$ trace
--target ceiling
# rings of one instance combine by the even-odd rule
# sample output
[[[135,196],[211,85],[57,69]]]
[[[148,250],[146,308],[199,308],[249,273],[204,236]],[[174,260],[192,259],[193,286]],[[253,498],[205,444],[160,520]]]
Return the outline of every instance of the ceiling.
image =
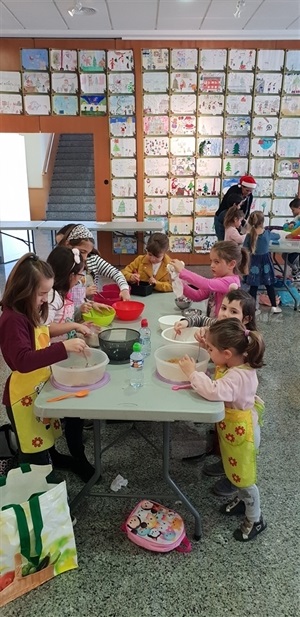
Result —
[[[240,39],[256,39],[260,40],[275,39],[299,39],[300,29],[300,0],[81,0],[82,5],[96,8],[96,14],[70,17],[67,10],[74,5],[75,0],[0,0],[0,31],[2,37],[75,38],[167,39]],[[245,2],[239,20],[234,17],[237,1]]]

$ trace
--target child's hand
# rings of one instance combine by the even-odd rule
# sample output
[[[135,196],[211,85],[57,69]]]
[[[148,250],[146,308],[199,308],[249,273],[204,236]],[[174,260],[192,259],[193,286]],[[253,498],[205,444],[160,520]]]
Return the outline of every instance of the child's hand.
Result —
[[[184,319],[179,321],[174,324],[174,329],[176,333],[176,335],[180,335],[182,330],[188,327],[188,321]]]
[[[102,303],[94,302],[92,304],[92,308],[97,311],[102,312],[100,311],[110,309],[112,308],[108,305]]]
[[[209,328],[205,327],[201,327],[195,334],[194,337],[199,344],[202,348],[206,349],[206,333]]]
[[[63,343],[67,352],[72,352],[79,353],[83,351],[87,346],[84,340],[83,340],[79,338],[74,338],[64,341],[63,342]]]
[[[76,331],[84,336],[88,336],[91,334],[91,330],[90,329],[87,325],[76,323],[74,327],[74,328]]]
[[[80,311],[81,313],[85,313],[89,312],[92,308],[93,304],[93,302],[89,300],[87,300],[81,305],[80,306]]]
[[[98,292],[98,289],[96,285],[95,284],[89,285],[91,286],[86,287],[86,296],[92,296]]]
[[[120,291],[119,298],[120,296],[120,299],[124,301],[125,300],[129,300],[131,299],[129,290],[127,289],[123,289],[125,290]]]
[[[179,361],[179,365],[181,369],[188,378],[189,379],[192,374],[195,370],[196,366],[196,364],[195,360],[187,355],[186,355],[180,360]]]
[[[138,272],[135,272],[130,275],[129,283],[130,282],[134,284],[136,284],[140,282],[140,274],[139,276]]]
[[[185,268],[185,264],[181,260],[175,259],[170,261],[172,262],[171,263],[175,269],[177,273],[181,272],[181,270]]]
[[[152,285],[156,285],[157,282],[155,278],[153,276],[149,278],[149,283]]]

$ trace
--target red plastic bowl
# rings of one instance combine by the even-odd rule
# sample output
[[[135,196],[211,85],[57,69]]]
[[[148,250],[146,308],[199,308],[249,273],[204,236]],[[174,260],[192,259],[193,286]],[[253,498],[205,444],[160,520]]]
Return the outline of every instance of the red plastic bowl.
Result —
[[[124,321],[132,321],[137,319],[142,313],[145,307],[144,303],[133,301],[118,301],[111,306],[115,309],[117,318]]]
[[[117,284],[105,284],[102,289],[102,292],[99,293],[105,292],[109,292],[111,291],[114,293],[112,294],[117,293],[119,296],[120,290]]]
[[[94,301],[99,303],[106,304],[110,306],[111,306],[119,300],[119,295],[120,291],[118,287],[116,285],[116,290],[103,290],[94,295]]]

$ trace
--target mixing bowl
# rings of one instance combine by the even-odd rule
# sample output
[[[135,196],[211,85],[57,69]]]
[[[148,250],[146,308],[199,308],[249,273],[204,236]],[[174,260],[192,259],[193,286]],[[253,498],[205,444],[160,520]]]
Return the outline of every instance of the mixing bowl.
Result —
[[[162,331],[172,326],[181,319],[180,315],[165,315],[167,316],[163,316],[158,319],[159,326]]]
[[[112,306],[113,304],[119,300],[119,295],[120,291],[118,287],[116,285],[117,289],[108,290],[104,290],[104,289],[100,292],[99,292],[94,295],[94,301]]]
[[[102,350],[105,352],[112,363],[124,363],[128,361],[132,352],[133,346],[134,343],[139,341],[140,337],[140,333],[134,329],[124,328],[111,328],[101,332],[99,335],[99,344]]]
[[[117,317],[121,320],[126,321],[132,321],[137,319],[142,313],[145,307],[144,303],[133,301],[119,301],[114,303],[112,307],[116,312]]]
[[[52,373],[55,381],[64,386],[86,386],[94,384],[101,380],[104,374],[106,365],[109,363],[109,358],[103,351],[96,349],[92,349],[86,348],[84,356],[83,353],[69,353],[68,358],[67,359],[52,365]],[[89,366],[85,366],[88,362]]]
[[[185,297],[181,297],[179,298],[175,298],[175,303],[177,307],[181,310],[182,310],[186,309],[190,307],[192,303],[192,301]]]
[[[92,309],[87,313],[82,313],[83,320],[87,322],[91,322],[98,326],[109,326],[114,318],[116,313],[113,307],[105,309],[102,309],[101,312],[96,310]]]
[[[196,365],[196,370],[200,372],[204,372],[207,370],[209,359],[209,355],[207,351],[198,346],[186,345],[179,346],[174,344],[166,345],[157,349],[154,354],[156,364],[156,368],[159,375],[165,379],[175,382],[186,382],[188,379],[179,366],[178,361],[180,359],[186,354],[195,359],[200,358]],[[169,361],[173,359],[173,363]]]
[[[168,343],[172,342],[172,343],[181,345],[184,344],[194,344],[198,345],[198,342],[195,340],[194,335],[200,329],[196,327],[184,328],[181,333],[176,335],[174,328],[173,328],[168,328],[162,331],[161,335],[165,342]]]

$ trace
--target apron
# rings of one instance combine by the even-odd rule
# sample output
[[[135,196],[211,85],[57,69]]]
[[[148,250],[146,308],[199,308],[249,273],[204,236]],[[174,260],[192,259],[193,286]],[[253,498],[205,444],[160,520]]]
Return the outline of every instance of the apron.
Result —
[[[225,406],[225,419],[217,424],[217,429],[223,466],[227,477],[233,485],[239,488],[244,488],[256,483],[256,455],[257,453],[254,442],[254,433],[253,414],[251,409],[242,410],[229,408]],[[264,406],[263,401],[257,397],[254,408],[258,414],[259,422]],[[228,370],[222,367],[216,367],[215,379],[221,378]],[[245,367],[245,370],[250,370]]]
[[[35,400],[38,394],[41,390],[45,382],[49,379],[51,372],[49,367],[45,367],[28,373],[21,373],[17,371],[13,371],[10,378],[9,387],[10,402],[21,450],[24,453],[35,453],[46,450],[53,446],[55,441],[61,434],[61,427],[59,419],[45,419],[41,420],[35,416],[33,409]],[[44,349],[49,345],[50,339],[48,326],[40,326],[34,329],[35,345],[35,350]]]

